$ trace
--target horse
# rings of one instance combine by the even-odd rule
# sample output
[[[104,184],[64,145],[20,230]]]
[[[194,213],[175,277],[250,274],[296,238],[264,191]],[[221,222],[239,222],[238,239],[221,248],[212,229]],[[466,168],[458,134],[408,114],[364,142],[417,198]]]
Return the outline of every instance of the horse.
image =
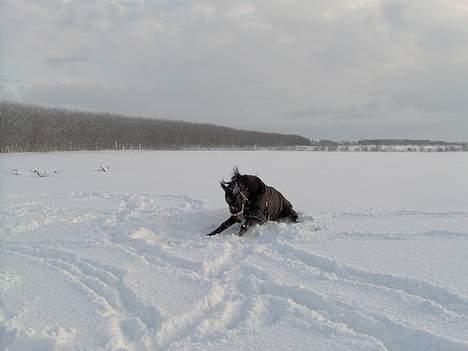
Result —
[[[260,225],[270,221],[288,220],[292,222],[297,222],[298,216],[290,202],[276,189],[265,184],[259,177],[252,175],[244,175],[240,174],[239,169],[235,167],[230,181],[226,183],[223,179],[219,184],[225,193],[225,200],[228,205],[231,216],[214,230],[206,235],[210,236],[218,234],[236,223],[242,223],[238,236],[244,235],[247,230],[254,225],[258,224]]]

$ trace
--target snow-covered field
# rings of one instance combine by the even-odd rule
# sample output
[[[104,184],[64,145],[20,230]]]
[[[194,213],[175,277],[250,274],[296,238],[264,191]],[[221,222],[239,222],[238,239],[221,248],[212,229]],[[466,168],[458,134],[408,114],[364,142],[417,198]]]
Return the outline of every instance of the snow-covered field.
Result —
[[[178,152],[92,152],[0,155],[0,350],[404,350],[468,350],[468,154],[352,153],[182,151]],[[229,216],[218,180],[228,179],[235,164],[243,172],[259,175],[267,184],[275,186],[292,202],[303,220],[298,224],[271,223],[255,228],[242,237],[236,237],[237,226],[216,237],[203,236]],[[48,171],[49,177],[39,177],[30,170]],[[98,171],[101,165],[111,166],[108,172]]]

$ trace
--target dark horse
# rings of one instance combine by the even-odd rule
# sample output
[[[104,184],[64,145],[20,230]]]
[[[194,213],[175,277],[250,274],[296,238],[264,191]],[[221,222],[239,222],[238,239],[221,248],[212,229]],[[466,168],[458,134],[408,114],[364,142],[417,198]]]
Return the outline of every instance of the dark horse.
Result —
[[[261,179],[256,176],[250,175],[241,175],[237,167],[235,167],[230,182],[221,181],[220,184],[225,193],[225,199],[229,207],[231,216],[217,228],[207,235],[215,235],[223,231],[234,224],[244,221],[238,235],[241,236],[254,224],[263,224],[269,220],[276,221],[283,219],[291,220],[293,222],[297,222],[298,216],[291,204],[281,193],[272,187],[265,185]]]

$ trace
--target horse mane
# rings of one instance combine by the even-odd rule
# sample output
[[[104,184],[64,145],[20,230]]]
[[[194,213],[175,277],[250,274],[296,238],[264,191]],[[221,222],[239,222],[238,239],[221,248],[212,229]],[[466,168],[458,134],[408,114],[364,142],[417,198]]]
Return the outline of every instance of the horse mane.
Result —
[[[230,182],[235,181],[239,185],[250,199],[254,198],[265,192],[265,185],[261,179],[256,176],[252,175],[242,175],[239,170],[237,166],[233,168],[233,174]]]
[[[239,172],[238,166],[235,166],[233,169],[233,174],[231,179],[234,180],[239,179],[237,178],[241,177],[240,170]]]

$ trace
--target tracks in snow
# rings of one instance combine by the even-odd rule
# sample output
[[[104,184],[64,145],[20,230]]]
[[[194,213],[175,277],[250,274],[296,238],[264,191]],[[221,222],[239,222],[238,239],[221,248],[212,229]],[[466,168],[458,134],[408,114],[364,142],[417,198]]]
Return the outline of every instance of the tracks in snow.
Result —
[[[468,329],[468,299],[434,283],[415,278],[363,270],[300,248],[300,240],[313,241],[316,234],[323,240],[337,240],[341,237],[319,232],[317,225],[306,222],[297,225],[269,224],[255,229],[245,238],[226,235],[213,238],[200,238],[199,232],[218,219],[217,215],[203,209],[202,203],[185,197],[126,194],[72,194],[71,199],[114,201],[115,209],[97,210],[84,207],[71,212],[64,209],[43,207],[33,203],[0,211],[0,217],[8,220],[14,211],[38,226],[24,226],[9,220],[6,234],[46,235],[51,213],[67,235],[57,239],[8,240],[0,244],[0,252],[21,256],[56,270],[83,292],[109,322],[109,349],[145,350],[178,348],[193,342],[201,345],[225,338],[245,335],[259,330],[272,328],[279,323],[292,323],[299,320],[313,331],[354,338],[371,345],[377,350],[468,350],[468,339],[463,331]],[[133,261],[150,266],[155,266],[205,282],[211,286],[205,296],[193,304],[188,311],[166,316],[157,301],[148,301],[140,295],[138,289],[128,284],[126,277],[133,273],[114,265],[102,264],[102,260],[86,259],[80,255],[80,245],[91,248],[97,241]],[[465,239],[466,233],[440,230],[420,233],[424,238]],[[363,239],[406,239],[402,234],[354,233],[348,240]],[[466,213],[428,213],[402,211],[391,216],[464,217]],[[342,214],[356,218],[360,214]],[[365,219],[375,214],[361,214]],[[334,220],[327,217],[322,222]]]
[[[133,350],[135,345],[142,345],[146,348],[151,348],[151,340],[147,335],[159,326],[161,318],[159,312],[155,306],[148,304],[139,299],[134,291],[127,286],[124,281],[125,273],[114,268],[99,264],[97,262],[83,259],[70,252],[42,246],[28,247],[8,244],[0,247],[6,252],[14,255],[18,255],[35,261],[40,264],[44,264],[62,274],[79,289],[88,296],[91,302],[99,307],[99,312],[109,320],[109,327],[112,338],[109,345],[111,349],[126,349]]]
[[[337,262],[331,259],[300,250],[277,239],[273,243],[266,245],[267,249],[256,246],[256,251],[261,254],[265,251],[273,252],[273,257],[280,257],[285,260],[280,264],[288,264],[288,259],[296,259],[304,266],[304,270],[312,270],[310,277],[312,281],[295,284],[288,283],[290,272],[272,274],[275,267],[270,271],[250,262],[247,256],[256,254],[249,244],[242,248],[245,255],[237,254],[238,259],[233,259],[232,246],[225,244],[226,250],[213,262],[213,266],[225,268],[217,271],[215,276],[227,282],[232,293],[246,299],[238,298],[232,300],[241,302],[239,308],[247,301],[258,300],[263,302],[268,301],[269,310],[279,310],[278,301],[290,301],[311,311],[316,312],[339,332],[353,333],[359,336],[374,341],[377,347],[390,350],[437,350],[441,349],[460,350],[468,350],[468,345],[464,330],[468,329],[467,299],[434,284],[413,278],[364,271]],[[360,305],[342,301],[331,294],[327,295],[314,288],[314,277],[318,281],[324,277],[331,283],[334,289],[338,289],[342,292],[353,290],[371,291],[374,296],[388,300],[396,306],[404,305],[407,311],[427,320],[417,320],[370,309]],[[236,265],[240,265],[239,269],[226,268]],[[247,317],[249,312],[242,312]]]
[[[296,258],[306,265],[319,268],[322,272],[331,273],[342,279],[352,282],[367,284],[371,286],[376,286],[402,292],[402,293],[418,297],[431,304],[453,312],[458,314],[462,314],[468,317],[468,299],[429,282],[419,279],[394,275],[366,271],[342,264],[335,260],[298,249],[290,245],[283,243],[278,243],[277,247],[283,255]]]

